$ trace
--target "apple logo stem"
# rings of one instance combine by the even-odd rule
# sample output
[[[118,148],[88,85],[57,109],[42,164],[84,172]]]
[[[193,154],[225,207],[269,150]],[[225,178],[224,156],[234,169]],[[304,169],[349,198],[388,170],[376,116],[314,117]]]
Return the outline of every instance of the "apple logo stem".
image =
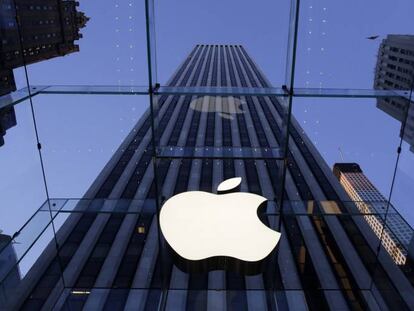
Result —
[[[201,191],[190,191],[177,194],[166,201],[160,210],[160,225],[161,231],[173,256],[175,264],[182,270],[188,272],[204,272],[221,269],[230,270],[247,275],[256,274],[262,272],[265,262],[277,245],[281,234],[267,227],[258,217],[258,209],[265,206],[267,199],[259,195],[237,191],[242,180],[239,176],[223,181],[217,188],[218,195]]]

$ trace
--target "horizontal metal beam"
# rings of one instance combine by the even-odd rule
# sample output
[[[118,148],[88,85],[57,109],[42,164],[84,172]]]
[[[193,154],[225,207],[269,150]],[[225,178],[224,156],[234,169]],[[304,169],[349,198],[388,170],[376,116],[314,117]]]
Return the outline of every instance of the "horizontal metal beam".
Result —
[[[71,85],[51,85],[47,86],[31,86],[29,94],[28,88],[24,88],[15,92],[0,97],[0,108],[17,104],[37,95],[61,94],[70,95],[148,95],[150,91],[148,87],[144,86],[113,86],[107,85],[95,86],[85,85],[81,86]],[[273,87],[263,88],[237,87],[181,87],[161,86],[153,90],[154,95],[183,95],[206,96],[270,96],[285,97],[289,96],[289,92],[284,88],[277,88]],[[322,88],[295,88],[291,94],[294,97],[334,98],[404,98],[410,100],[410,90],[385,90],[363,89],[344,89]]]

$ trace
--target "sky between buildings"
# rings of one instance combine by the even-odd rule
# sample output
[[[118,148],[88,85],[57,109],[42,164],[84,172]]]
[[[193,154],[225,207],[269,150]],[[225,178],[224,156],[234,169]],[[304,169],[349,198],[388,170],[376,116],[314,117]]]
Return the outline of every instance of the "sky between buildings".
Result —
[[[410,0],[381,1],[367,0],[332,1],[324,0],[301,0],[300,25],[295,86],[299,87],[354,88],[364,89],[372,88],[377,51],[381,39],[388,34],[409,34],[414,32],[412,17],[414,2]],[[196,44],[242,44],[275,87],[283,85],[285,78],[290,0],[265,0],[251,1],[221,0],[199,1],[189,0],[171,1],[161,0],[156,2],[157,67],[158,81],[165,83]],[[33,99],[44,159],[49,195],[53,198],[80,198],[147,107],[148,99],[144,96],[41,95]],[[80,52],[29,66],[29,80],[32,85],[147,85],[147,76],[144,1],[133,0],[115,1],[111,0],[93,1],[80,1],[80,7],[91,19],[82,31],[84,38],[79,40]],[[388,197],[397,154],[400,124],[375,107],[375,99],[337,99],[303,98],[294,100],[293,109],[295,116],[330,166],[341,160],[340,147],[344,161],[358,163],[371,181]],[[0,228],[10,234],[18,230],[46,198],[36,147],[30,108],[27,101],[15,107],[18,125],[7,132],[4,146],[0,148],[0,205]],[[392,201],[410,223],[414,226],[414,212],[412,207],[414,183],[414,156],[404,144]],[[15,71],[18,89],[26,85],[22,69]],[[377,40],[365,39],[374,35],[380,35]]]

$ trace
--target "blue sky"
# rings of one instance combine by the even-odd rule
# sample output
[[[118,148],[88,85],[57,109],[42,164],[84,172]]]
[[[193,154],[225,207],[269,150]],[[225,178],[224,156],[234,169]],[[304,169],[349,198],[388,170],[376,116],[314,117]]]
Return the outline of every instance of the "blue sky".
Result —
[[[372,35],[384,36],[390,33],[413,33],[412,15],[414,2],[409,0],[381,1],[356,1],[302,0],[296,74],[296,87],[371,88],[379,40],[372,41],[365,38]],[[165,83],[195,44],[222,43],[243,45],[275,86],[284,85],[290,1],[282,0],[237,1],[233,0],[189,1],[171,1],[161,0],[156,3],[158,81]],[[46,95],[33,98],[45,163],[46,176],[51,197],[81,197],[116,148],[148,105],[147,98],[142,96],[81,96]],[[96,2],[80,0],[80,7],[91,19],[82,31],[84,37],[79,42],[81,52],[29,66],[30,84],[147,85],[145,30],[143,0],[119,1],[107,0]],[[295,99],[293,109],[296,117],[318,148],[330,166],[340,159],[338,147],[342,149],[345,161],[357,161],[371,180],[387,197],[389,191],[399,140],[399,123],[376,108],[374,99],[308,99]],[[0,181],[0,228],[9,233],[16,231],[33,213],[45,199],[29,106],[27,102],[15,106],[18,125],[7,132],[4,146],[0,148],[0,169],[4,177]],[[393,201],[398,209],[414,224],[414,213],[411,208],[414,170],[414,155],[404,149],[397,176],[395,193]],[[15,70],[18,87],[24,87],[23,70]]]

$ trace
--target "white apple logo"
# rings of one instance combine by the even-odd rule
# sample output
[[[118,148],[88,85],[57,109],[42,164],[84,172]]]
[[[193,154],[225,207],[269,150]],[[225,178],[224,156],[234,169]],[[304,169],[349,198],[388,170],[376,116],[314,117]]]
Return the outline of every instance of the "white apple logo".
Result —
[[[268,199],[255,194],[240,192],[229,193],[241,184],[241,177],[235,177],[222,182],[218,187],[218,195],[201,191],[191,191],[178,194],[166,201],[160,212],[160,228],[167,243],[178,261],[177,266],[186,271],[200,271],[220,269],[230,269],[247,274],[255,274],[260,272],[263,262],[271,253],[278,243],[281,234],[271,229],[262,223],[258,216],[258,208]]]

